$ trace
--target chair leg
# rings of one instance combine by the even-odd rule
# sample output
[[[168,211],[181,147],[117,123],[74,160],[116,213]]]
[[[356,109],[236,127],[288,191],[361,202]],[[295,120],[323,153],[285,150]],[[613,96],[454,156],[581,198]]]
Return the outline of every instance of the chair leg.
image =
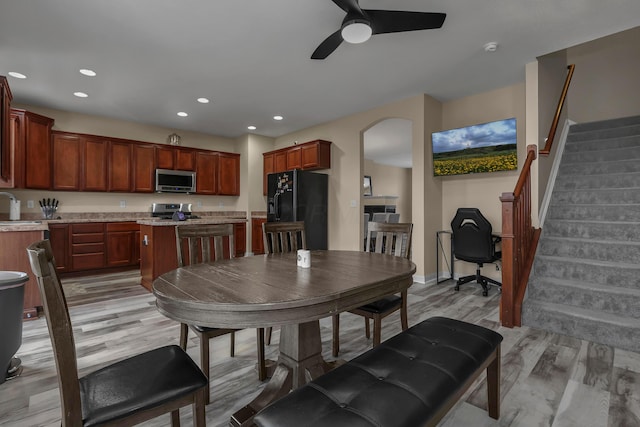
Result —
[[[265,355],[265,343],[264,338],[265,332],[264,328],[259,328],[256,330],[257,334],[257,344],[258,366],[258,379],[263,382],[267,377],[267,373]]]
[[[230,335],[230,357],[234,357],[235,355],[235,332],[231,332]]]
[[[189,328],[187,324],[181,323],[180,326],[180,340],[179,338],[180,347],[184,350],[186,350],[187,344],[188,334]]]
[[[192,406],[193,418],[193,423],[194,427],[205,427],[206,425],[205,406],[204,401],[205,399],[203,390],[198,390],[195,394],[194,402]]]
[[[400,313],[402,330],[404,331],[408,329],[408,323],[407,302],[407,291],[403,291],[401,294],[402,300]]]
[[[369,319],[365,317],[364,316],[365,326],[365,334],[367,339],[370,339],[371,336],[370,329]]]
[[[204,372],[208,379],[205,394],[205,404],[210,404],[210,377],[211,379],[210,371],[209,348],[209,340],[205,335],[200,335],[201,370]]]
[[[382,317],[378,315],[376,315],[373,319],[374,326],[373,327],[373,333],[374,335],[373,340],[373,347],[375,347],[380,344],[381,340]],[[369,323],[367,318],[367,324]]]
[[[177,410],[171,412],[171,423],[172,427],[180,427],[180,420],[179,409],[175,409]]]
[[[266,335],[265,342],[266,340],[266,345],[271,345],[272,329],[272,327],[267,327],[266,330]]]
[[[339,314],[335,314],[337,315],[332,316],[332,328],[333,338],[332,353],[334,357],[338,356],[340,344],[339,343],[339,325],[340,323]]]

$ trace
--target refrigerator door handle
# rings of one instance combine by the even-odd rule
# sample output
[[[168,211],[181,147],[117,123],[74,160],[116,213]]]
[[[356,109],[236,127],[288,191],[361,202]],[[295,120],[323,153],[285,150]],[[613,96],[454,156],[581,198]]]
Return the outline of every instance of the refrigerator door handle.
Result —
[[[280,212],[279,205],[279,194],[280,193],[276,192],[273,199],[274,203],[274,213],[276,220],[279,220],[280,216],[279,210]]]

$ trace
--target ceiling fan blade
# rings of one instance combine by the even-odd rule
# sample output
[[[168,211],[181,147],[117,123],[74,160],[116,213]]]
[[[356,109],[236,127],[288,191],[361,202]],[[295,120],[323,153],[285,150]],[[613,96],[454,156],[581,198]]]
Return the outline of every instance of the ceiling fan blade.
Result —
[[[416,12],[408,11],[374,10],[365,10],[363,11],[368,15],[371,20],[371,26],[374,34],[378,34],[420,30],[440,28],[443,24],[446,17],[445,13]]]
[[[356,11],[360,13],[361,15],[362,11],[362,10],[359,5],[358,0],[333,0],[334,3],[346,12],[348,13],[351,11]]]
[[[318,59],[316,60],[325,59],[329,55],[342,43],[343,39],[341,34],[341,30],[337,30],[323,41],[316,49],[312,54],[311,59]]]

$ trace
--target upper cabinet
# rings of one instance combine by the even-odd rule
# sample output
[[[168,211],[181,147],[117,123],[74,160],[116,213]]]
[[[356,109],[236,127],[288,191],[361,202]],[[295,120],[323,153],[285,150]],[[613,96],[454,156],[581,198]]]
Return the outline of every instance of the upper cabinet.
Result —
[[[10,115],[10,106],[12,99],[12,95],[6,77],[0,75],[0,187],[7,187],[13,185],[12,172],[12,144],[10,140]]]
[[[12,109],[9,122],[11,150],[11,176],[4,187],[10,187],[66,191],[135,192],[149,193],[155,191],[155,168],[196,171],[197,194],[210,195],[240,195],[240,154],[164,145],[93,135],[80,134],[61,131],[52,131],[53,120],[24,110]]]
[[[306,170],[330,169],[331,165],[331,142],[323,140],[316,140],[300,144],[269,152],[263,153],[263,193],[267,194],[267,175],[271,173],[283,172],[289,170],[299,169]]]
[[[232,153],[222,153],[222,152],[218,154],[219,158],[218,173],[218,195],[240,195],[240,155]]]
[[[197,151],[195,154],[196,158],[196,194],[225,195],[240,195],[240,155],[232,153],[212,152]]]
[[[162,169],[179,170],[194,171],[196,168],[196,150],[187,148],[180,148],[173,146],[159,146],[156,152],[157,168]]]
[[[133,191],[136,192],[148,192],[147,193],[155,191],[154,181],[155,179],[155,166],[156,146],[149,144],[137,143],[133,145]]]
[[[16,188],[47,189],[52,189],[52,152],[51,129],[55,120],[50,118],[23,110],[14,109],[12,112],[14,128],[13,132],[14,158],[14,179]]]

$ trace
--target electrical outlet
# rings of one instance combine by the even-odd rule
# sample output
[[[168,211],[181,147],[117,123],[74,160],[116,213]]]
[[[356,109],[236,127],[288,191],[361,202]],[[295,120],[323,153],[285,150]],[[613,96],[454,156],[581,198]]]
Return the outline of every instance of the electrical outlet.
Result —
[[[353,198],[350,202],[350,206],[353,208],[357,207],[357,201],[354,199]]]
[[[28,200],[27,203],[27,208],[34,208],[34,201],[32,200]]]
[[[120,200],[120,208],[126,208],[126,200]]]
[[[220,208],[224,207],[224,202],[219,202],[219,206]]]
[[[200,201],[197,202],[197,207],[200,208],[202,208],[202,202]]]

